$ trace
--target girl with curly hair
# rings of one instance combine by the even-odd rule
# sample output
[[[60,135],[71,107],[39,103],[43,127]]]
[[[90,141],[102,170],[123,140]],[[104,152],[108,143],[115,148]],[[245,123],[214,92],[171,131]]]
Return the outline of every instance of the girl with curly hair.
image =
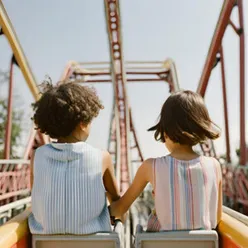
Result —
[[[99,99],[93,90],[85,86],[82,86],[76,83],[71,82],[67,83],[62,83],[55,86],[48,82],[41,97],[34,105],[34,113],[33,120],[38,130],[56,140],[56,141],[42,146],[37,149],[31,161],[32,210],[32,213],[29,218],[29,224],[31,232],[35,234],[85,234],[111,231],[110,218],[107,206],[106,194],[110,203],[115,200],[119,199],[119,193],[114,174],[114,170],[111,157],[109,153],[93,147],[86,142],[90,132],[90,128],[93,118],[97,117],[99,112],[103,107]]]

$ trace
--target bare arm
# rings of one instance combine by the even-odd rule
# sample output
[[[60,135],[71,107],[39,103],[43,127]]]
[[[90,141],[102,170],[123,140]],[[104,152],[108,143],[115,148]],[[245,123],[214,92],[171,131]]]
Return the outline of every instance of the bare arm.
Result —
[[[218,225],[221,220],[222,216],[222,209],[223,201],[222,184],[222,174],[221,167],[218,161],[216,161],[217,170],[219,182],[218,180],[218,198],[217,215],[217,223]]]
[[[223,203],[222,194],[222,179],[219,183],[219,193],[218,206],[217,219],[217,223],[218,225],[221,220],[222,216],[222,201]]]
[[[109,201],[111,203],[114,201],[118,200],[120,198],[120,194],[118,189],[115,177],[113,164],[112,163],[112,159],[109,153],[108,152],[104,152],[103,157],[103,182],[106,190],[106,194]]]
[[[127,212],[127,211],[136,198],[141,194],[147,184],[147,183],[151,181],[152,173],[152,159],[148,159],[140,166],[131,185],[124,195],[117,201],[112,203],[110,207],[111,215],[114,216],[120,216]]]
[[[35,151],[33,151],[33,152],[30,159],[30,181],[31,189],[32,191],[33,181],[33,177],[34,179],[33,173],[34,161]]]

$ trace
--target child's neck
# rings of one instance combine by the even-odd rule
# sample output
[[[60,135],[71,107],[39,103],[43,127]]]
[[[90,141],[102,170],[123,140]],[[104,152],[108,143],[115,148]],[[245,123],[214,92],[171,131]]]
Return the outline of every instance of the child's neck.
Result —
[[[83,142],[87,139],[86,138],[82,140],[79,139],[73,135],[69,135],[71,136],[63,137],[58,138],[57,143],[72,143]]]
[[[196,158],[199,157],[199,154],[195,153],[197,152],[194,152],[192,147],[190,146],[180,145],[176,145],[171,151],[170,155],[175,158],[181,160],[191,160]]]

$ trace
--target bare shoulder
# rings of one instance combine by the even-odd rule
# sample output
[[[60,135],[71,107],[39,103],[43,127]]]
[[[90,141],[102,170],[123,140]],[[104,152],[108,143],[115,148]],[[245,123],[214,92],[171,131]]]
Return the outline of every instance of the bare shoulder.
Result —
[[[153,165],[154,159],[152,158],[148,158],[150,159],[146,159],[142,164],[139,169],[142,174],[147,178],[147,180],[151,182],[152,181],[153,169]]]
[[[152,168],[154,160],[154,158],[149,158],[145,160],[142,165],[146,167],[147,168]]]
[[[213,162],[214,160],[214,164],[219,170],[221,167],[219,160],[214,157],[212,157]]]
[[[214,162],[214,165],[216,168],[219,180],[221,180],[222,176],[222,171],[220,162],[215,158],[213,156],[212,158]]]
[[[104,150],[102,151],[103,155],[103,158],[106,159],[111,159],[111,156],[109,152]]]
[[[103,169],[103,173],[110,167],[112,166],[112,158],[109,152],[104,150],[103,149],[102,154],[103,158],[102,156],[103,161],[102,163]]]

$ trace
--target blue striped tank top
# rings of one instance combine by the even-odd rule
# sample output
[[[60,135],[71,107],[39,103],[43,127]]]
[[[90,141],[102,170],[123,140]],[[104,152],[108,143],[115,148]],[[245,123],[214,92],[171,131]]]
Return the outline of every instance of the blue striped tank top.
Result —
[[[37,149],[34,158],[34,166],[33,170],[34,176],[32,192],[32,213],[29,217],[29,225],[31,233],[38,234],[87,234],[99,232],[111,232],[110,219],[107,207],[106,197],[102,177],[102,151],[91,146],[84,142],[77,143],[53,143],[45,145]]]

